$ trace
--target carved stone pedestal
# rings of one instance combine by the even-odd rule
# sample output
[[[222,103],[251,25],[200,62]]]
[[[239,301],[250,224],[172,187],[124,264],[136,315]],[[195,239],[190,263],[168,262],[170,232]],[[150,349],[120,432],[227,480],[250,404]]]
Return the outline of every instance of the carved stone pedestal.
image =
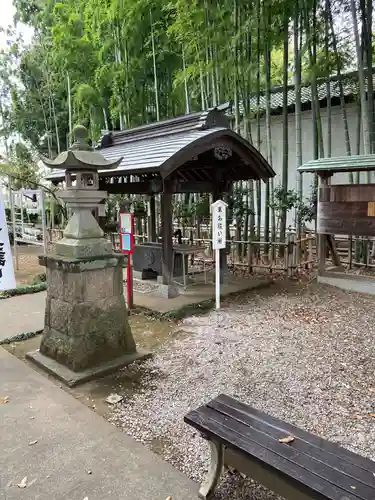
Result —
[[[115,255],[76,259],[69,259],[58,256],[41,256],[39,260],[46,268],[48,286],[47,293],[44,330],[39,351],[29,353],[28,357],[68,384],[74,385],[117,369],[137,359],[144,357],[143,353],[138,352],[128,323],[123,293],[123,257]]]

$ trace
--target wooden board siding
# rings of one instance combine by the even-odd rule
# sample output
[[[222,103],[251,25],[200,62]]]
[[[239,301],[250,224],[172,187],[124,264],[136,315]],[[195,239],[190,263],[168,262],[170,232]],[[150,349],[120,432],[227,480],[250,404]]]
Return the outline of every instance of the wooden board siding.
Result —
[[[320,188],[319,193],[319,198],[321,201],[340,202],[351,202],[364,201],[368,202],[371,201],[375,202],[375,184],[364,184],[360,185],[331,185],[325,186]]]
[[[360,236],[375,236],[375,212],[372,208],[375,201],[375,184],[369,184],[367,185],[334,185],[321,187],[319,190],[318,216],[317,227],[318,233],[329,234],[338,234]]]

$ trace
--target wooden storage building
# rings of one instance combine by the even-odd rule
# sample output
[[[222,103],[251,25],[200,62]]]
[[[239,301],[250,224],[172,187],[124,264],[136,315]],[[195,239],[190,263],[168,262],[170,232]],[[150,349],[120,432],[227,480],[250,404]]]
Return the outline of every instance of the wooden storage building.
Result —
[[[353,237],[375,238],[375,183],[367,183],[335,184],[334,174],[353,173],[356,179],[356,173],[361,173],[361,181],[371,180],[371,172],[375,171],[375,155],[358,155],[358,156],[327,158],[310,161],[298,168],[299,173],[308,172],[317,174],[319,178],[317,205],[317,221],[318,255],[319,266],[318,273],[318,281],[351,290],[375,294],[375,279],[370,276],[361,276],[347,273],[343,266],[336,248],[334,237],[336,235],[348,236],[350,257],[352,251],[351,246]],[[331,255],[332,265],[327,266],[327,254]]]

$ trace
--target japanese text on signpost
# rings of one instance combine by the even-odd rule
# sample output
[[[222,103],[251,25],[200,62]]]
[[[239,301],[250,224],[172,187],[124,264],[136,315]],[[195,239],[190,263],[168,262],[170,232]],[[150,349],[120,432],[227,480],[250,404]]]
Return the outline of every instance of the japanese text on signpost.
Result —
[[[226,242],[226,204],[221,200],[219,200],[212,205],[212,225],[213,235],[212,239],[213,243],[213,249],[220,249],[225,248]]]

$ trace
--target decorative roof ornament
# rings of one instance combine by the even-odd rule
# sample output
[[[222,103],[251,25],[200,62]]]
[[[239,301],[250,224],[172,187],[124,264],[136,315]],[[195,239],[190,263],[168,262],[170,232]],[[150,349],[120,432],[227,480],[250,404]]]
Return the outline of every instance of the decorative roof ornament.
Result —
[[[222,146],[215,147],[214,150],[214,155],[217,160],[226,160],[232,156],[232,150],[226,146],[224,145],[220,145]]]

